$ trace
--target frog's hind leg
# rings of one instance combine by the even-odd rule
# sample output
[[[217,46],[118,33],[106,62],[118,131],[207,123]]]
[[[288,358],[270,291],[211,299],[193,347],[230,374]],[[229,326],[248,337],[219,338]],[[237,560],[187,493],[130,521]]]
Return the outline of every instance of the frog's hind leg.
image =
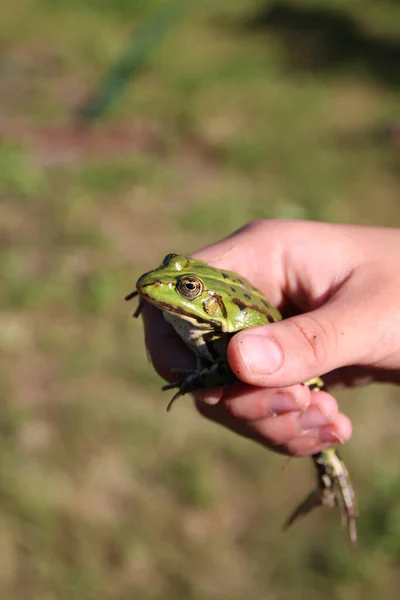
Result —
[[[341,515],[342,523],[347,529],[351,543],[355,546],[357,539],[356,522],[357,514],[357,510],[354,490],[347,467],[334,448],[328,448],[317,453],[312,456],[317,475],[317,487],[294,511],[285,524],[285,529],[289,526],[300,516],[309,512],[319,505],[331,508],[337,505]],[[317,392],[325,389],[323,380],[318,377],[314,377],[303,384],[310,389]]]
[[[286,521],[283,526],[283,530],[288,529],[300,516],[305,515],[312,511],[315,508],[321,505],[321,503],[319,495],[318,490],[313,490],[294,510]]]
[[[312,492],[306,498],[294,511],[286,522],[284,528],[288,527],[300,516],[308,513],[318,506],[323,506],[331,508],[337,505],[340,511],[342,523],[347,529],[351,543],[355,545],[357,541],[356,521],[357,513],[354,490],[346,466],[333,448],[322,451],[312,456],[317,473],[317,488]]]

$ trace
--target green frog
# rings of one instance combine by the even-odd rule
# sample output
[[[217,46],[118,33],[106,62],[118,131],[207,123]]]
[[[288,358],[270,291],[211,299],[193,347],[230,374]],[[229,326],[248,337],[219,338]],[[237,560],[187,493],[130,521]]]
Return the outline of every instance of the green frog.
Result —
[[[280,312],[268,302],[264,294],[243,277],[233,272],[212,267],[202,261],[176,254],[168,254],[159,267],[142,275],[137,281],[136,290],[125,297],[127,301],[139,295],[139,305],[133,316],[139,316],[145,301],[151,303],[163,312],[164,317],[172,326],[185,343],[195,353],[197,364],[193,370],[173,369],[179,376],[178,381],[164,385],[163,390],[178,389],[167,407],[168,411],[177,397],[196,390],[217,388],[238,382],[227,361],[227,346],[233,335],[246,328],[276,322],[283,318]],[[307,513],[317,506],[339,507],[343,525],[347,527],[351,543],[356,544],[356,522],[357,512],[354,492],[347,468],[335,449],[329,448],[312,455],[317,477],[317,486],[295,510],[287,521],[285,527],[289,526],[301,515]],[[322,390],[324,385],[322,378],[313,378],[303,384],[314,390]]]

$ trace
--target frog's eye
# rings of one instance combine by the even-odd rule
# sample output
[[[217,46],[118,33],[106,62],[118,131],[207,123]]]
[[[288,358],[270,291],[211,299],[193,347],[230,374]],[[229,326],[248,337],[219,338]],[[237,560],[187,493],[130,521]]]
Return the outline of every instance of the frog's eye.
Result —
[[[193,276],[188,276],[180,279],[177,284],[177,289],[181,296],[186,299],[191,300],[195,299],[200,296],[203,290],[203,285],[200,279]]]

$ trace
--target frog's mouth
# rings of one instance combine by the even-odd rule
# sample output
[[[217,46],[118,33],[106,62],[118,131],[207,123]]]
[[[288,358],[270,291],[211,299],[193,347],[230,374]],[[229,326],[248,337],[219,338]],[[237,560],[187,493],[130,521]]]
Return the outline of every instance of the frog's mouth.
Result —
[[[137,288],[136,295],[138,294],[145,300],[153,305],[169,312],[175,312],[175,308],[170,306],[167,302],[160,301],[153,298],[153,294],[147,293],[146,288],[163,287],[175,288],[175,284],[172,282],[165,283],[158,279],[153,280],[146,282],[141,282],[143,276],[137,281]]]
[[[139,296],[154,304],[151,298],[143,289],[147,287],[160,286],[164,284],[159,280],[155,280],[145,283],[140,282],[149,274],[147,273],[142,275],[137,282],[136,286],[136,290],[133,291],[126,296],[125,295],[125,300],[128,301],[138,296]]]
[[[153,285],[152,282],[141,286],[140,285],[140,289],[135,290],[128,294],[124,299],[128,301],[137,297],[139,298],[139,304],[133,316],[138,317],[141,312],[145,301],[162,311],[174,314],[178,314],[184,316],[189,316],[186,312],[178,307],[172,307],[167,303],[161,301],[157,301],[149,295],[143,290],[144,287]],[[157,283],[160,284],[161,282]]]
[[[137,283],[137,289],[126,296],[124,300],[129,300],[135,297],[139,296],[141,300],[149,303],[161,310],[173,314],[177,314],[183,316],[190,317],[191,315],[181,307],[175,306],[171,306],[169,303],[157,300],[154,299],[151,294],[146,293],[146,288],[152,288],[155,286],[162,286],[166,285],[169,287],[175,287],[175,285],[172,281],[166,284],[161,281],[157,279],[145,283],[141,283],[141,279],[146,276],[146,274],[140,278]]]

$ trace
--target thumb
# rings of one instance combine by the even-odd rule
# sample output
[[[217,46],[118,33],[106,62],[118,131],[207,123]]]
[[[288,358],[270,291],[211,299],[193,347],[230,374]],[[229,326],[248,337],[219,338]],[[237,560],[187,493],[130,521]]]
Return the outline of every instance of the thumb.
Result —
[[[312,377],[322,375],[332,370],[347,365],[362,364],[367,356],[370,363],[372,354],[377,346],[378,333],[371,326],[371,316],[363,310],[360,318],[359,305],[349,304],[338,301],[332,301],[313,311],[275,323],[243,330],[233,337],[228,346],[228,360],[231,368],[238,378],[251,385],[271,387],[288,386],[303,382]]]

